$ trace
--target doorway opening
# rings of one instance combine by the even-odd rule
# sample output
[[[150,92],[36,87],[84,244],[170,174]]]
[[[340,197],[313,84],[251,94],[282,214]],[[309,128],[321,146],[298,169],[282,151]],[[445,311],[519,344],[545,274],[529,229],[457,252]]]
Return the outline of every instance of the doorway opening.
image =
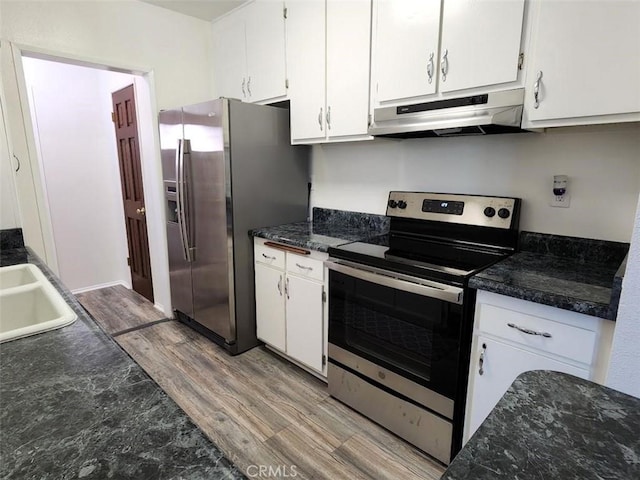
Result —
[[[32,57],[23,51],[22,63],[37,156],[45,204],[41,208],[50,220],[59,276],[71,291],[75,293],[120,284],[133,289],[155,302],[156,308],[166,312],[168,293],[163,291],[163,278],[162,266],[167,244],[164,236],[153,235],[152,231],[164,231],[164,219],[160,208],[161,176],[158,156],[156,151],[157,139],[153,132],[156,124],[153,112],[150,80],[145,76],[97,66],[85,66],[67,59]],[[138,123],[139,137],[136,142],[139,149],[138,186],[140,205],[134,208],[145,212],[143,225],[136,225],[138,234],[144,233],[145,239],[157,238],[148,242],[146,262],[143,269],[148,280],[141,289],[138,274],[132,273],[134,261],[128,241],[126,207],[122,191],[123,185],[118,157],[118,143],[114,134],[112,94],[128,86],[139,107],[131,111]],[[156,295],[159,286],[151,284],[151,270],[155,279],[160,278],[160,295]],[[146,215],[149,210],[157,212],[152,221]],[[135,248],[138,253],[140,243]]]

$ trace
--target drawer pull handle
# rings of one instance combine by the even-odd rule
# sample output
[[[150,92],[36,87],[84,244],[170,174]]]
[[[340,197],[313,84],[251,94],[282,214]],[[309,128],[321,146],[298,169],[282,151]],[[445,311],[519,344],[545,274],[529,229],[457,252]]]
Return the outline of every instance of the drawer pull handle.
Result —
[[[546,332],[540,332],[519,326],[512,323],[508,323],[507,325],[512,328],[516,329],[521,332],[530,335],[536,335],[541,336],[547,338],[551,338],[552,336],[550,333]]]
[[[304,266],[299,264],[300,263],[296,263],[296,266],[301,269],[311,271],[313,270],[313,267]]]
[[[280,296],[282,296],[282,275],[280,275],[279,280],[277,286]]]
[[[274,256],[270,256],[263,253],[262,254],[262,255],[265,259],[276,260],[276,257]]]
[[[479,357],[479,375],[483,375],[484,371],[484,360],[486,349],[486,344],[482,344],[482,350]]]

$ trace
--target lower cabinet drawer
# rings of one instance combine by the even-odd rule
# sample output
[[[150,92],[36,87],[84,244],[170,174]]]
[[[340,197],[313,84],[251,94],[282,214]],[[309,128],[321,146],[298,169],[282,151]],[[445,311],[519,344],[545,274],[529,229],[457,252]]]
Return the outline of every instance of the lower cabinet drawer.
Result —
[[[317,259],[307,256],[303,256],[290,253],[286,253],[286,268],[287,272],[313,279],[320,281],[323,281],[323,272],[324,264],[322,260]]]
[[[285,252],[258,244],[254,244],[254,261],[262,263],[284,270],[285,264]]]
[[[479,304],[476,318],[480,318],[477,330],[541,351],[564,357],[584,364],[591,365],[593,359],[597,337],[596,332],[507,309],[502,308],[487,304]]]

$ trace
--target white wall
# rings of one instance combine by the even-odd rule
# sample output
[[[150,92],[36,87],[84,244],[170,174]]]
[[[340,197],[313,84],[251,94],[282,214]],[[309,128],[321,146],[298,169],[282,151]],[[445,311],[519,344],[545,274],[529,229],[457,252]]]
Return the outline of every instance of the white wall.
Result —
[[[157,116],[158,109],[169,108],[210,99],[212,94],[212,75],[210,23],[134,0],[110,1],[14,1],[0,0],[0,33],[3,46],[1,50],[3,67],[1,72],[11,109],[8,125],[13,137],[13,148],[27,164],[18,187],[25,239],[55,271],[55,259],[50,259],[50,228],[40,215],[44,196],[39,187],[35,147],[21,126],[28,118],[22,118],[21,110],[27,109],[25,92],[20,91],[22,70],[18,61],[14,68],[7,42],[12,42],[15,49],[105,66],[110,69],[145,74],[145,81],[136,80],[136,96],[146,96],[150,103],[139,105],[139,118],[152,119],[142,124],[140,133],[144,151],[153,151],[151,158],[143,154],[143,176],[145,184],[145,200],[150,210],[147,218],[149,231],[151,260],[156,305],[170,315],[170,295],[166,239],[164,231],[163,197],[159,151]],[[35,181],[26,178],[28,171]]]
[[[210,23],[135,0],[101,1],[14,1],[0,0],[0,30],[2,37],[17,44],[102,64],[125,68],[153,70],[158,108],[167,108],[208,100],[212,93],[211,82],[210,54],[211,50]]]
[[[533,133],[471,137],[389,140],[383,139],[366,142],[317,146],[313,148],[312,182],[312,206],[384,214],[389,190],[404,190],[515,196],[523,199],[520,227],[523,230],[628,242],[631,236],[640,183],[640,125],[558,128],[542,134]],[[571,202],[569,209],[549,207],[553,174],[567,174],[570,179]]]
[[[121,283],[131,287],[130,273],[126,261],[128,255],[118,161],[113,123],[111,121],[111,92],[133,83],[134,76],[24,57],[23,65],[30,96],[34,126],[53,229],[59,276],[70,290],[80,290]]]
[[[623,286],[616,323],[606,385],[610,387],[640,398],[640,282],[640,202],[639,200],[635,217],[635,223]]]
[[[13,171],[17,166],[15,159],[12,159],[8,142],[8,137],[5,124],[4,99],[0,99],[0,230],[14,228],[21,226],[14,180]],[[0,85],[0,96],[2,89]]]

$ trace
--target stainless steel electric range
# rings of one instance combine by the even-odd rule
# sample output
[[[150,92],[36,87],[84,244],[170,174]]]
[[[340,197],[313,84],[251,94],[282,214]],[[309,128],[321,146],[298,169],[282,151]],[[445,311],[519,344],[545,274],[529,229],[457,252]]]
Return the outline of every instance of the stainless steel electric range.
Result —
[[[475,297],[475,290],[468,288],[468,279],[476,273],[515,252],[517,247],[520,199],[514,198],[395,191],[389,194],[387,214],[390,218],[388,246],[357,242],[329,249],[329,347],[328,384],[331,395],[400,436],[447,465],[461,448]]]

